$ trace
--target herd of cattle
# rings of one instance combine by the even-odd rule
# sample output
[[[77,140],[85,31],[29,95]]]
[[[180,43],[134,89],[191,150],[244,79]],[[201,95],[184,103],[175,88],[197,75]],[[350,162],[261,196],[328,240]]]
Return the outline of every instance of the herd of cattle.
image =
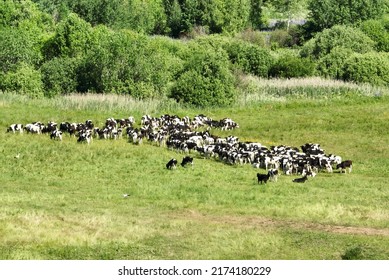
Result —
[[[141,144],[145,141],[187,154],[195,151],[205,158],[216,158],[223,162],[233,165],[238,164],[250,164],[255,168],[262,168],[266,170],[266,174],[257,173],[258,183],[265,183],[269,180],[276,181],[280,174],[290,175],[295,174],[303,176],[292,181],[299,183],[305,182],[309,176],[314,177],[317,173],[322,171],[332,173],[334,168],[338,169],[342,172],[352,172],[352,160],[342,161],[342,157],[331,154],[326,154],[319,144],[307,143],[298,148],[282,145],[267,147],[257,142],[241,142],[237,136],[220,137],[210,134],[211,128],[217,128],[223,130],[231,130],[239,128],[238,124],[228,117],[221,120],[214,120],[202,114],[196,116],[192,119],[188,117],[181,118],[175,115],[166,114],[158,118],[145,115],[141,118],[140,125],[136,127],[135,118],[131,116],[123,119],[108,118],[102,127],[96,127],[91,120],[87,120],[83,123],[76,123],[64,122],[58,123],[50,121],[46,124],[39,122],[34,122],[26,124],[12,124],[7,128],[7,132],[19,133],[48,134],[51,139],[62,141],[63,135],[66,134],[77,139],[77,142],[90,144],[93,139],[115,139],[126,138],[130,143]],[[166,169],[175,169],[178,163],[177,159],[171,159],[166,165]],[[181,164],[184,168],[188,164],[193,164],[193,157],[185,156]]]

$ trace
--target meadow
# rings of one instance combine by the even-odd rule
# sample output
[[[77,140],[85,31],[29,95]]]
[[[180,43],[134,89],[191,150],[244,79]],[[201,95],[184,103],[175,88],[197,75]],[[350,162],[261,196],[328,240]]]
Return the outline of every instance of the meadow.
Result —
[[[124,96],[102,95],[76,95],[45,99],[29,99],[10,94],[0,93],[0,259],[375,259],[389,259],[389,96],[385,90],[346,84],[333,84],[316,80],[268,82],[248,79],[245,91],[232,107],[200,109],[188,107],[166,100],[139,101]],[[308,142],[320,143],[326,153],[339,155],[354,162],[352,174],[321,173],[304,184],[296,184],[291,181],[297,176],[281,176],[277,181],[258,186],[255,173],[266,171],[253,168],[249,165],[227,165],[215,159],[204,159],[194,152],[194,166],[170,171],[165,168],[166,162],[173,157],[181,160],[183,154],[147,143],[133,145],[124,138],[117,140],[95,140],[89,145],[77,143],[75,138],[66,135],[62,142],[50,140],[49,135],[35,135],[6,133],[7,126],[13,123],[64,121],[84,122],[91,118],[96,125],[102,125],[107,117],[121,118],[133,115],[138,124],[143,113],[158,116],[166,113],[192,117],[202,113],[214,119],[230,117],[240,125],[239,129],[232,131],[211,130],[212,134],[224,136],[235,135],[242,141],[255,141],[267,146],[284,144],[298,147]]]

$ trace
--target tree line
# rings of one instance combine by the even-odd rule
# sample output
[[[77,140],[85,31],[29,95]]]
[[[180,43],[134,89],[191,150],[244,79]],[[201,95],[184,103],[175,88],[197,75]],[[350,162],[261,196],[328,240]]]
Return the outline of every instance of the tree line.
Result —
[[[388,0],[324,0],[320,1],[274,0],[109,0],[68,0],[60,1],[38,0],[14,1],[6,0],[0,2],[0,89],[34,97],[52,96],[80,92],[128,94],[136,98],[173,98],[180,102],[201,106],[223,106],[231,104],[239,93],[239,76],[249,74],[266,78],[278,77],[283,78],[301,77],[317,75],[340,80],[371,83],[383,86],[389,86],[389,29]],[[268,24],[268,7],[284,15],[284,19],[271,29]],[[306,23],[299,25],[290,25],[290,19],[302,10],[306,11]]]

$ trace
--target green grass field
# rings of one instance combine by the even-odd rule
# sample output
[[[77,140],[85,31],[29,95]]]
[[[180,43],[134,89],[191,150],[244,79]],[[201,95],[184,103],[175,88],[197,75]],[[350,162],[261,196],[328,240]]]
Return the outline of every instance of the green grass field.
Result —
[[[53,100],[28,100],[0,93],[0,259],[376,259],[389,259],[389,96],[349,96],[309,98],[292,98],[241,103],[230,108],[201,110],[185,108],[171,103],[135,102],[113,97],[102,100],[64,97]],[[66,135],[62,142],[54,141],[47,135],[12,134],[4,132],[9,124],[36,121],[67,121],[84,122],[88,118],[101,125],[108,117],[127,117],[133,114],[139,124],[140,117],[146,113],[158,116],[167,113],[193,117],[201,112],[214,119],[229,117],[239,123],[240,128],[231,132],[212,130],[215,135],[236,135],[243,141],[258,141],[267,146],[280,144],[298,146],[308,142],[320,143],[326,152],[339,155],[354,162],[352,174],[321,173],[304,184],[291,183],[294,176],[281,176],[278,181],[259,186],[256,181],[257,170],[248,165],[230,166],[212,159],[204,159],[196,154],[193,168],[179,168],[169,172],[164,166],[171,157],[181,159],[183,154],[146,143],[138,146],[128,143],[126,139],[114,140],[96,140],[90,145],[76,143],[76,139]]]

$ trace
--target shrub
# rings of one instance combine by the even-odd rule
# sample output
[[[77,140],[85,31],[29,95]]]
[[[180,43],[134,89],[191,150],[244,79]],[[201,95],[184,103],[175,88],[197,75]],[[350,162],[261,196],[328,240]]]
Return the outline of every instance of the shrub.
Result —
[[[316,36],[305,44],[302,49],[300,54],[304,57],[320,58],[330,53],[333,48],[337,47],[341,47],[348,48],[356,52],[361,53],[365,53],[374,50],[374,41],[372,40],[360,30],[361,29],[345,26],[337,26],[331,27],[331,29],[327,29],[320,33],[316,34]]]
[[[251,29],[247,29],[236,35],[236,38],[253,44],[261,47],[265,47],[266,45],[266,41],[264,33],[256,30]]]
[[[65,57],[63,58],[55,58],[43,64],[41,68],[43,86],[45,91],[45,96],[49,96],[51,97],[56,95],[61,94],[76,92],[77,86],[77,80],[76,71],[79,64],[79,60],[72,58]]]
[[[254,74],[260,77],[268,77],[268,72],[273,62],[272,56],[268,50],[260,47],[256,45],[239,40],[234,40],[227,43],[224,47],[228,54],[230,61],[235,65],[246,73]]]
[[[376,85],[385,86],[389,86],[389,53],[384,53],[370,52],[365,54],[361,54],[355,53],[350,58],[345,61],[343,77],[345,80],[358,82],[363,83],[370,83]]]
[[[0,87],[2,91],[16,92],[17,94],[24,95],[30,97],[43,97],[43,90],[40,71],[35,70],[32,66],[22,63],[18,65],[14,71],[10,71],[6,73],[1,75],[0,80]]]
[[[23,63],[34,66],[38,65],[42,59],[39,47],[39,43],[35,35],[31,32],[19,28],[12,27],[8,28],[0,28],[0,70],[6,72],[10,70],[15,70],[14,68]]]
[[[191,55],[185,63],[183,71],[178,75],[177,80],[172,89],[170,96],[180,102],[188,103],[199,107],[220,106],[225,106],[230,104],[235,100],[234,78],[229,69],[229,63],[227,55],[222,49],[212,49],[201,46],[194,46]]]
[[[376,42],[376,50],[379,51],[389,52],[389,25],[387,22],[385,25],[385,20],[383,19],[381,20],[369,20],[364,22],[360,25],[360,29],[366,34],[374,41]]]
[[[46,58],[50,59],[57,56],[69,56],[71,57],[84,56],[90,46],[90,38],[92,33],[92,29],[91,25],[82,19],[76,14],[70,13],[65,19],[58,24],[57,29],[54,36],[49,40],[47,42],[44,48]]]
[[[344,72],[344,62],[354,53],[351,49],[340,47],[336,47],[331,50],[329,54],[326,55],[319,59],[317,67],[318,73],[322,76],[329,78],[342,79]]]
[[[170,42],[161,38],[149,37],[126,31],[111,32],[108,30],[100,30],[96,37],[100,39],[95,44],[91,45],[90,49],[81,64],[77,72],[78,84],[77,91],[84,92],[114,93],[127,94],[141,98],[166,96],[170,90],[174,76],[181,67],[181,60],[171,53],[180,48],[174,48]]]
[[[306,58],[302,58],[295,56],[289,55],[281,56],[275,63],[271,68],[269,72],[270,76],[274,77],[283,78],[290,78],[305,77],[313,75],[315,68],[315,63],[310,60],[311,59]]]

